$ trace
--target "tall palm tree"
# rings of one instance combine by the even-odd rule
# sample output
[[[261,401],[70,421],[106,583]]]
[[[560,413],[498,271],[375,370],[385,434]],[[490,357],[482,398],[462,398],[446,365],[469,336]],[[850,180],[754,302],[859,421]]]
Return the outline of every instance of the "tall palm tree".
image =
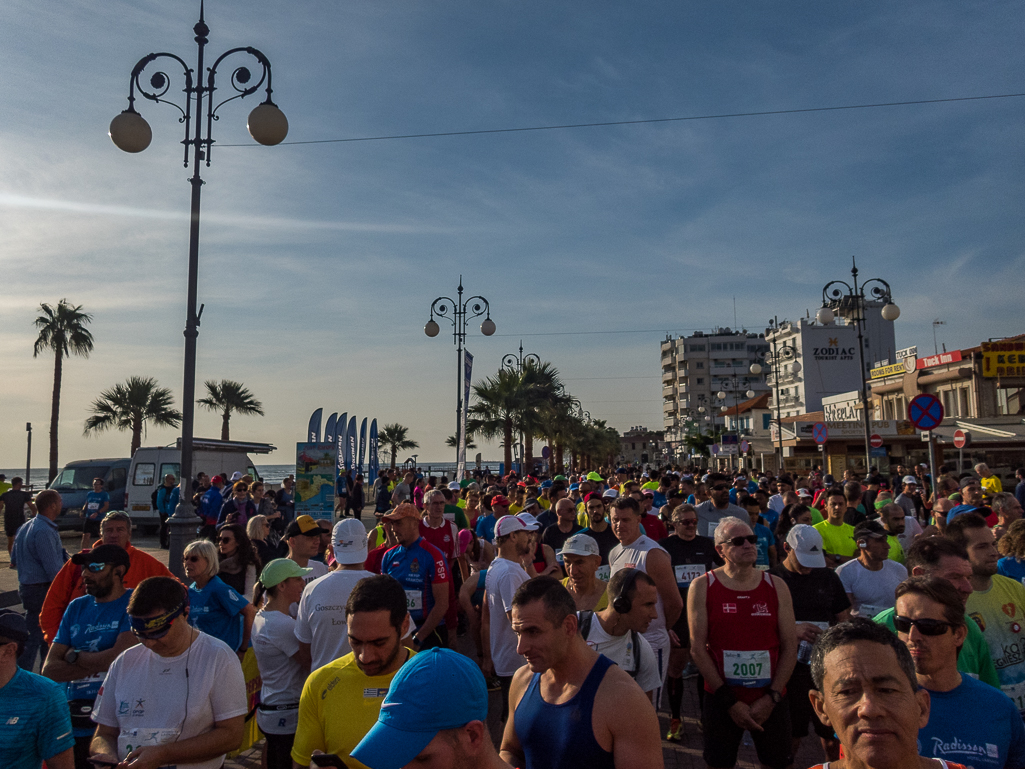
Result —
[[[565,393],[557,369],[549,362],[536,363],[532,361],[527,361],[520,372],[520,384],[523,390],[522,396],[523,405],[517,416],[517,428],[522,431],[524,440],[524,462],[528,472],[533,466],[533,438],[543,437],[542,426],[546,411],[568,397]]]
[[[34,324],[39,331],[33,347],[33,357],[37,357],[43,351],[52,351],[55,357],[54,374],[51,407],[49,465],[49,482],[56,478],[58,467],[58,426],[63,362],[64,356],[77,355],[86,358],[93,349],[93,336],[86,326],[92,320],[92,316],[82,311],[82,306],[72,306],[64,298],[55,307],[45,303],[40,304],[41,315],[35,319]]]
[[[458,448],[458,434],[454,434],[447,437],[445,442],[447,447]],[[469,435],[468,434],[466,442],[466,450],[472,450],[478,448]]]
[[[507,472],[512,468],[512,451],[514,427],[525,406],[525,394],[519,373],[502,368],[495,376],[473,386],[473,394],[476,400],[467,413],[467,433],[487,440],[501,437],[505,467]]]
[[[418,443],[408,438],[408,428],[397,423],[384,425],[378,436],[379,444],[389,450],[391,454],[390,466],[393,470],[396,466],[396,456],[399,451],[405,451],[420,447]]]
[[[159,387],[155,379],[132,376],[124,383],[101,392],[100,396],[91,406],[92,415],[86,420],[84,433],[88,435],[109,429],[130,430],[132,434],[131,445],[131,456],[140,447],[142,434],[148,422],[165,427],[180,427],[182,413],[173,408],[173,395],[168,388]]]
[[[204,383],[207,391],[207,397],[197,400],[198,404],[211,411],[220,412],[222,417],[221,441],[229,441],[229,425],[232,412],[244,415],[264,415],[262,405],[245,386],[241,383],[230,380],[222,380],[218,382],[209,380]]]

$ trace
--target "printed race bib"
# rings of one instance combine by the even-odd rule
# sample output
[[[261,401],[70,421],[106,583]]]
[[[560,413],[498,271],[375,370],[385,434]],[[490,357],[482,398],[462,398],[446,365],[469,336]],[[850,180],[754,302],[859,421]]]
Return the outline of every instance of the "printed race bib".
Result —
[[[723,654],[724,664],[724,678],[727,685],[751,688],[768,687],[772,681],[771,661],[769,651],[765,650],[739,651],[724,650]]]
[[[674,566],[674,570],[677,583],[679,587],[688,587],[693,580],[705,573],[705,568],[703,564],[682,564]]]
[[[872,619],[887,608],[887,607],[865,604],[861,604],[855,614],[860,617]]]
[[[1025,680],[1010,684],[1001,684],[1000,688],[1002,692],[1010,698],[1021,712],[1025,712]]]
[[[423,608],[423,595],[421,590],[405,590],[408,611],[413,611],[422,612]]]
[[[610,572],[611,567],[607,564],[599,566],[596,572],[596,578],[603,581],[609,581],[611,575]]]
[[[118,738],[118,746],[119,758],[123,760],[136,748],[166,744],[174,742],[177,738],[180,730],[176,728],[166,729],[122,728]]]

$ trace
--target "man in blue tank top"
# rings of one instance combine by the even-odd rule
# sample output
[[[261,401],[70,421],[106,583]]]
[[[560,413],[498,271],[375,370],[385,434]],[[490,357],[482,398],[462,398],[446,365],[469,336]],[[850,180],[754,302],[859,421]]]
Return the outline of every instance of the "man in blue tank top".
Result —
[[[512,627],[518,638],[517,650],[528,662],[513,675],[509,702],[511,714],[505,726],[501,749],[501,759],[521,769],[647,769],[664,767],[657,716],[649,699],[629,674],[587,646],[578,630],[575,602],[561,582],[548,576],[530,580],[519,587],[512,601]]]

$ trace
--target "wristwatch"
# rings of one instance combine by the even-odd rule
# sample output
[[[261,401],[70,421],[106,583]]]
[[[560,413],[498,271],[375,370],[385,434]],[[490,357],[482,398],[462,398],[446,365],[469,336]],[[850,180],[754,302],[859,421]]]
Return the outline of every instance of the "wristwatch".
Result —
[[[65,661],[70,664],[74,664],[77,660],[79,653],[77,650],[71,649],[66,654],[64,658]]]
[[[781,703],[783,698],[779,691],[769,688],[768,694],[773,703],[777,705]]]

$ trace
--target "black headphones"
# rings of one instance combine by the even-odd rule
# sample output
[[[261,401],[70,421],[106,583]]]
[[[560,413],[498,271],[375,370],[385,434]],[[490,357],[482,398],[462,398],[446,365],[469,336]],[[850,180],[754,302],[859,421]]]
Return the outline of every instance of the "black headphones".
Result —
[[[626,614],[630,612],[632,608],[632,601],[628,593],[633,589],[638,576],[642,572],[637,569],[629,569],[629,573],[625,579],[617,595],[612,602],[612,606],[615,612],[619,614]]]

